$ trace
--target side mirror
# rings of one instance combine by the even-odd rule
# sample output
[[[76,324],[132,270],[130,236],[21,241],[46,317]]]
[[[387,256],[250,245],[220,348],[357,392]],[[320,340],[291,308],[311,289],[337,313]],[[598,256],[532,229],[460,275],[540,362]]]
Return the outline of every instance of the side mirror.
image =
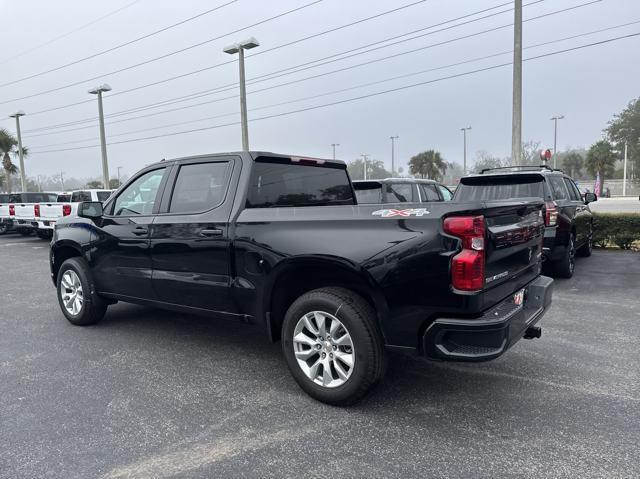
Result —
[[[78,216],[83,218],[94,219],[101,218],[103,215],[103,206],[101,202],[81,202],[78,206]]]
[[[589,204],[589,203],[597,201],[597,197],[595,193],[587,192],[584,197],[585,199],[585,204]]]

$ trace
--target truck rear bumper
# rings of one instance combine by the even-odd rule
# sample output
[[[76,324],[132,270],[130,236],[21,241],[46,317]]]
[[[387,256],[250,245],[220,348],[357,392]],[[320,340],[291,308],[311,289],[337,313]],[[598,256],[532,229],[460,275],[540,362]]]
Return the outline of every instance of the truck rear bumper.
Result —
[[[473,319],[438,318],[428,327],[423,337],[423,349],[425,356],[431,359],[454,361],[487,361],[500,356],[524,336],[528,328],[536,324],[542,317],[550,306],[552,298],[553,280],[545,276],[540,276],[524,288],[524,301],[518,306],[513,295],[484,313],[481,317]]]

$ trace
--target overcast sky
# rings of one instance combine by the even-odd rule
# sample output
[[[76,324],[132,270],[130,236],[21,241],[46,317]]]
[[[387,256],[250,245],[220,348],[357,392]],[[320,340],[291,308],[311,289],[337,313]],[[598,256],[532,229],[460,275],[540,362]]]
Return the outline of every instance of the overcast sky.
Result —
[[[251,149],[325,157],[331,157],[331,143],[339,143],[336,157],[349,162],[364,152],[390,165],[390,135],[399,135],[396,152],[400,164],[423,149],[438,149],[448,161],[462,162],[462,126],[472,126],[468,139],[470,159],[481,149],[503,157],[511,152],[511,65],[446,79],[442,78],[511,62],[511,53],[453,66],[449,65],[512,50],[512,26],[454,41],[447,41],[512,23],[511,3],[499,0],[429,0],[355,25],[271,51],[266,50],[415,2],[411,0],[323,0],[297,11],[235,33],[229,33],[313,2],[315,0],[238,1],[158,34],[88,60],[0,88],[0,126],[15,131],[15,122],[5,117],[19,109],[28,114],[22,118],[23,142],[33,153],[24,166],[29,177],[66,171],[66,176],[101,176],[100,148],[43,152],[98,144],[97,103],[87,90],[106,81],[114,90],[104,96],[105,116],[237,83],[237,61],[125,94],[119,92],[232,60],[221,48],[254,35],[262,45],[247,54],[246,68],[247,80],[331,56],[330,60],[306,65],[303,71],[290,70],[248,86],[249,119],[300,110],[439,79],[423,85],[249,123]],[[87,57],[205,12],[230,0],[207,1],[115,0],[108,2],[25,0],[0,0],[0,46],[0,84],[7,84]],[[523,140],[541,141],[544,147],[553,145],[553,114],[565,114],[559,125],[559,148],[588,146],[599,138],[608,120],[638,95],[640,37],[634,37],[523,63]],[[239,122],[239,102],[235,88],[176,103],[105,119],[108,143],[152,136],[159,138],[107,146],[112,178],[120,165],[126,175],[158,159],[241,149],[240,128],[238,124],[172,136],[163,134]],[[606,0],[523,23],[524,58],[639,32],[640,23],[532,48],[525,47],[640,20],[640,3],[636,0]],[[525,1],[524,19],[588,3],[584,0]],[[223,35],[198,47],[118,73],[109,73]],[[388,47],[389,40],[364,50],[360,47],[418,30],[422,31],[397,38],[394,42],[429,33]],[[502,4],[506,6],[429,29],[424,28]],[[331,71],[394,55],[388,59],[326,75]],[[94,117],[92,121],[54,129],[44,128]],[[10,101],[74,83],[79,84],[34,97]],[[492,14],[496,15],[442,31],[435,31]],[[253,91],[306,78],[310,79],[258,92]],[[88,100],[92,101],[47,112],[37,112]],[[447,43],[413,52],[408,51],[443,42]]]

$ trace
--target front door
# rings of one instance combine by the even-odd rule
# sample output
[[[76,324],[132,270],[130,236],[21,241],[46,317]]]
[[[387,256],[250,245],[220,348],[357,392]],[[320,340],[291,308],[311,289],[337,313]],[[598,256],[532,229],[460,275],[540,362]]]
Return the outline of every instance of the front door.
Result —
[[[94,278],[99,292],[132,298],[152,300],[156,298],[151,281],[150,232],[155,213],[158,209],[161,195],[168,175],[168,168],[162,167],[141,173],[113,199],[105,205],[105,214],[93,240],[95,255],[91,258],[94,265]]]
[[[163,199],[160,213],[153,224],[151,239],[151,251],[153,270],[153,285],[159,301],[221,313],[236,313],[231,296],[232,278],[230,259],[229,219],[235,191],[229,191],[231,177],[238,178],[241,162],[235,157],[213,157],[185,161],[176,166],[168,181],[167,193]]]

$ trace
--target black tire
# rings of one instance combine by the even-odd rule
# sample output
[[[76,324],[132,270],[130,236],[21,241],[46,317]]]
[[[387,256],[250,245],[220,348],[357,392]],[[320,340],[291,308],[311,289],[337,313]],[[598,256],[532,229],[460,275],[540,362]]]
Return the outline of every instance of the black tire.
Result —
[[[7,223],[1,222],[0,223],[0,235],[3,235],[7,233],[9,229],[9,225]]]
[[[569,243],[566,248],[562,259],[555,263],[554,267],[555,275],[562,278],[570,278],[573,276],[575,267],[575,256],[576,252],[575,247],[575,238],[574,233],[570,235]]]
[[[107,307],[107,302],[96,293],[94,284],[91,272],[85,260],[79,257],[74,257],[64,261],[59,270],[57,277],[57,295],[59,304],[62,312],[70,323],[76,325],[83,326],[95,324],[101,320],[105,314]],[[78,277],[82,288],[83,296],[82,306],[76,314],[71,314],[65,307],[62,297],[62,290],[64,287],[62,283],[62,279],[65,273],[71,269]]]
[[[591,256],[592,252],[593,244],[593,235],[592,230],[591,230],[588,236],[588,238],[586,242],[577,250],[577,254],[582,257],[587,257]]]
[[[303,390],[312,397],[322,402],[338,406],[347,406],[355,403],[364,397],[379,381],[383,375],[385,358],[382,337],[377,327],[375,310],[364,299],[352,291],[336,287],[327,287],[308,292],[297,299],[290,307],[285,316],[282,329],[282,345],[285,358],[290,371],[296,381]],[[355,359],[350,375],[343,384],[333,387],[326,387],[316,383],[304,373],[295,356],[293,337],[296,325],[302,317],[313,311],[322,311],[331,314],[343,324],[352,340]]]
[[[17,228],[17,231],[20,235],[25,236],[30,236],[33,232],[34,231],[30,228],[24,228],[20,227],[22,228]]]

